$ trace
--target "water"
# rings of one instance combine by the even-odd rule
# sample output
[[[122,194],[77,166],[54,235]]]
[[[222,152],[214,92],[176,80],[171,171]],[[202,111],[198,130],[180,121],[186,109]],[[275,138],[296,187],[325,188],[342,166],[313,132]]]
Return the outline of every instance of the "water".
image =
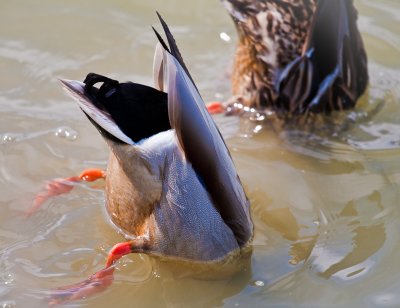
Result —
[[[340,128],[313,131],[291,128],[282,129],[233,117],[215,117],[226,139],[252,204],[252,213],[256,228],[251,265],[230,279],[205,280],[175,277],[168,265],[153,260],[145,255],[132,255],[119,261],[115,282],[105,293],[68,305],[106,307],[111,305],[157,307],[261,307],[400,306],[400,300],[400,201],[400,36],[398,32],[400,4],[397,0],[358,0],[359,22],[369,57],[371,86],[356,110],[344,115]],[[93,71],[123,80],[151,83],[151,64],[155,39],[150,26],[158,24],[154,11],[159,10],[169,23],[195,80],[206,101],[229,97],[228,74],[236,37],[231,21],[217,0],[191,2],[180,0],[144,2],[140,1],[87,1],[83,2],[15,0],[0,3],[0,175],[0,307],[43,307],[48,289],[80,281],[102,268],[108,251],[114,244],[123,240],[104,217],[104,194],[98,187],[79,185],[69,194],[49,200],[41,211],[30,217],[23,215],[46,180],[74,175],[88,167],[106,167],[107,148],[97,132],[69,98],[60,89],[56,77],[83,79],[87,72]]]

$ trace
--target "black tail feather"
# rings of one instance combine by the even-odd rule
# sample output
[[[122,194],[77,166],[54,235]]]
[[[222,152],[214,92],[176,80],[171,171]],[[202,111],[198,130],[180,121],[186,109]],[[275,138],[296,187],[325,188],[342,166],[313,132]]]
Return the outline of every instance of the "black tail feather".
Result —
[[[171,32],[170,31],[168,26],[159,13],[157,12],[158,17],[160,21],[166,36],[170,48],[170,52],[175,58],[179,63],[196,88],[196,90],[198,90],[196,85],[193,80],[184,62],[181,54],[174,38]],[[164,47],[167,51],[168,49],[169,48],[165,48],[165,44],[162,39],[160,41],[160,36],[158,32],[154,30],[160,42]]]
[[[278,95],[278,104],[296,113],[302,113],[306,111],[328,113],[333,110],[341,110],[354,107],[358,98],[362,95],[366,88],[368,81],[367,58],[361,36],[356,26],[357,14],[352,0],[319,0],[310,30],[305,45],[303,55],[287,66],[280,76],[276,88]]]
[[[158,32],[153,26],[152,28],[153,30],[156,35],[158,40],[165,50],[166,50],[171,53],[168,47],[161,36]]]
[[[171,129],[168,114],[168,95],[153,88],[143,85],[130,82],[122,83],[98,74],[90,73],[85,80],[85,94],[97,108],[107,113],[121,130],[125,134],[135,142],[152,136],[160,132]],[[98,83],[103,83],[99,88],[94,86]]]

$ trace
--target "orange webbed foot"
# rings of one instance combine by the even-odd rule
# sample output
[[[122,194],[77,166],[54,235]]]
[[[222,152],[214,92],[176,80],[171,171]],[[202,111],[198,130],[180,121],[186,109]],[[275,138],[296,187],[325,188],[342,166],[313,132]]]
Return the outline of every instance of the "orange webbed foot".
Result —
[[[210,114],[217,114],[224,113],[225,111],[225,109],[222,103],[220,102],[210,102],[212,103],[208,103],[206,106],[207,109]]]
[[[82,282],[63,287],[58,288],[50,291],[50,296],[49,305],[51,306],[63,304],[74,301],[86,298],[102,292],[106,290],[112,283],[114,279],[114,275],[115,267],[106,267]]]
[[[51,306],[68,303],[69,302],[86,298],[102,292],[108,288],[112,283],[114,279],[114,273],[115,269],[114,264],[121,258],[126,255],[139,249],[140,250],[142,246],[141,241],[129,241],[131,242],[120,243],[114,246],[110,251],[107,258],[106,267],[82,282],[59,288],[50,291],[50,298],[49,305]]]
[[[45,186],[41,192],[37,194],[30,209],[26,210],[26,215],[29,216],[38,211],[40,208],[49,198],[63,194],[69,193],[74,187],[74,184],[78,182],[92,182],[101,179],[105,179],[105,171],[98,169],[85,169],[79,176],[75,176],[66,178],[60,178],[49,181]]]

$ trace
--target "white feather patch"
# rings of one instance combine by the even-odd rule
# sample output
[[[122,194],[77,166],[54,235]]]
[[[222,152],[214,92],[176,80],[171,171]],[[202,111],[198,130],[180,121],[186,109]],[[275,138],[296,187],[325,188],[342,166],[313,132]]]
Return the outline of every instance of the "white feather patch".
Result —
[[[80,108],[95,122],[101,127],[109,133],[118,139],[126,143],[131,145],[136,144],[125,134],[124,134],[108,113],[98,109],[90,100],[84,93],[85,84],[79,81],[60,79],[64,89],[76,100]]]

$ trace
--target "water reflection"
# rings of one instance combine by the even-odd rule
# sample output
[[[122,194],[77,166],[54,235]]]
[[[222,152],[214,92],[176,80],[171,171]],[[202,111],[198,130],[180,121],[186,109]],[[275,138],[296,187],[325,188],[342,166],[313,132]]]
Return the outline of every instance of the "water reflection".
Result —
[[[379,259],[377,255],[382,252],[381,249],[386,243],[387,237],[387,225],[391,223],[388,219],[393,213],[390,208],[390,204],[384,205],[380,191],[374,191],[371,194],[357,200],[350,201],[338,215],[334,221],[327,225],[317,242],[310,259],[313,269],[322,277],[328,279],[332,277],[344,280],[357,279],[361,276],[367,274],[375,268]],[[393,193],[389,191],[385,191],[388,196]]]

